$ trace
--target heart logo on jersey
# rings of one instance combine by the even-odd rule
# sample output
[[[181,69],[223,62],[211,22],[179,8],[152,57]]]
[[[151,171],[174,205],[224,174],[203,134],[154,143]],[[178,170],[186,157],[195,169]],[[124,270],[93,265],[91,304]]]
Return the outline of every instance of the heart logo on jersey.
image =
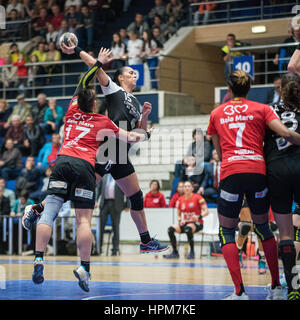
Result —
[[[224,108],[224,113],[227,115],[233,115],[235,112],[239,114],[242,113],[246,112],[248,108],[248,105],[244,104],[245,105],[240,105],[232,106],[234,105],[229,105]]]

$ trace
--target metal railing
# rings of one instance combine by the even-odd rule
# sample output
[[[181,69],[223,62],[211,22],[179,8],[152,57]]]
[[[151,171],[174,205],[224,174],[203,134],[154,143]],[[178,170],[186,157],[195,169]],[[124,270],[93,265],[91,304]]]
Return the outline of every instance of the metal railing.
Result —
[[[293,6],[299,4],[298,0],[285,3],[269,5],[269,1],[265,0],[260,0],[256,2],[258,4],[250,6],[253,1],[239,0],[223,0],[221,1],[209,1],[208,4],[217,4],[217,7],[215,9],[210,11],[210,15],[208,23],[225,23],[238,21],[245,20],[257,20],[277,18],[286,17],[289,15],[294,15],[291,10]],[[190,25],[193,25],[195,14],[198,10],[199,6],[205,4],[205,2],[199,2],[190,4],[189,11],[189,21]],[[236,4],[238,4],[239,8],[236,8]]]
[[[254,64],[260,64],[264,71],[259,72],[255,72],[255,76],[264,76],[264,84],[269,83],[269,75],[285,74],[288,71],[285,69],[283,70],[269,71],[269,62],[273,62],[274,58],[274,56],[277,52],[272,49],[278,49],[284,47],[295,47],[299,45],[299,42],[295,42],[293,43],[274,44],[266,45],[258,45],[248,46],[234,47],[229,51],[237,52],[241,52],[245,51],[253,53],[262,53],[265,57],[262,59],[254,59]],[[280,61],[286,61],[287,65],[291,57],[279,57],[278,69],[279,67]],[[231,64],[231,69],[232,71],[233,58],[231,55],[229,63]],[[269,58],[272,53],[273,57]]]
[[[18,68],[10,64],[8,65],[0,65],[0,97],[7,99],[15,99],[18,93],[22,91],[29,92],[30,96],[25,93],[26,98],[35,97],[41,90],[50,89],[56,89],[54,96],[68,96],[73,94],[78,84],[80,76],[87,70],[88,66],[80,59],[76,60],[63,60],[54,62],[50,61],[35,63],[26,63],[25,66],[29,68],[33,66],[42,66],[46,71],[50,64],[52,66],[50,67],[59,66],[62,71],[55,73],[46,73],[38,74],[33,77],[32,85],[29,85],[28,81],[31,77],[18,77],[17,74],[11,79],[5,79],[1,74],[4,68]],[[83,66],[82,71],[71,72],[67,70],[74,64],[79,64]],[[105,70],[107,74],[112,77],[112,76],[116,69]],[[159,78],[150,78],[150,83],[159,83]],[[5,87],[4,82],[6,80],[12,83],[12,87]],[[160,67],[148,67],[149,71],[156,70]],[[71,88],[68,94],[67,93],[68,88]],[[19,88],[20,85],[23,85],[22,89]],[[53,96],[51,93],[47,96]],[[49,83],[45,82],[50,79]],[[90,86],[94,85],[91,82]]]
[[[7,35],[5,37],[6,42],[9,40],[15,41],[19,40],[23,40],[22,41],[31,39],[32,35],[32,28],[31,19],[22,19],[24,20],[10,21],[5,21],[6,29],[2,30],[3,31],[7,31]],[[17,24],[17,29],[11,29],[6,27],[11,26],[15,24],[16,26]]]
[[[2,215],[4,216],[0,216],[0,231],[1,237],[0,242],[3,246],[7,246],[7,252],[10,256],[17,249],[18,255],[22,255],[24,249],[24,245],[32,245],[33,241],[35,241],[32,236],[33,232],[27,231],[23,229],[21,216],[6,216]],[[64,217],[57,217],[53,224],[52,242],[53,250],[53,255],[57,255],[57,242],[59,239],[64,240],[66,237],[66,227],[67,221],[71,227],[72,231],[72,241],[76,239],[76,216],[66,216]],[[96,220],[96,225],[95,230],[96,248],[97,253],[100,253],[100,215],[95,215],[91,218]],[[14,238],[16,235],[18,240],[17,244],[17,248],[14,247]],[[23,234],[25,233],[26,242],[23,241],[24,237]],[[14,227],[15,224],[18,227]]]

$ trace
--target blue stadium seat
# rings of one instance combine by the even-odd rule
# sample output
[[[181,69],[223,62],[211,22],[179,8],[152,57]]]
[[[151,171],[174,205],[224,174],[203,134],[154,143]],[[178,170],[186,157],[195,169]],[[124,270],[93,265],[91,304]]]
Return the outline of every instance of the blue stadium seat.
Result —
[[[16,180],[9,180],[7,181],[6,182],[6,188],[11,190],[15,191],[16,185]]]

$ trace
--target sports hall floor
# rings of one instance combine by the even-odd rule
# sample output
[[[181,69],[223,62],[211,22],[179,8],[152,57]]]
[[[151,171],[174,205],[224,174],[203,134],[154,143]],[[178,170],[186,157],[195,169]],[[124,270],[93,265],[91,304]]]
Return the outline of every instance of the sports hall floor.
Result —
[[[214,257],[202,259],[197,258],[192,261],[183,258],[176,260],[165,260],[162,256],[144,255],[133,254],[115,257],[92,257],[91,270],[90,292],[86,293],[80,289],[73,273],[73,268],[79,264],[78,258],[69,256],[45,257],[45,282],[40,285],[36,285],[31,281],[33,256],[0,256],[0,265],[1,281],[3,280],[3,270],[5,270],[5,283],[1,283],[0,300],[220,300],[233,292],[233,286],[223,257]],[[242,272],[247,294],[251,300],[264,300],[267,294],[265,287],[270,281],[269,269],[265,275],[257,274],[257,261],[249,260],[244,260],[244,265]]]

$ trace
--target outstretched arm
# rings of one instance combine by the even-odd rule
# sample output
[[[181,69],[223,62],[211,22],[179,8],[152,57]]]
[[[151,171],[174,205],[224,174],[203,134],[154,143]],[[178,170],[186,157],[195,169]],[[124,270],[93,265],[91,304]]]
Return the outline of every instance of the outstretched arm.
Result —
[[[62,51],[67,54],[72,54],[77,53],[82,60],[90,67],[94,66],[97,60],[86,52],[78,47],[72,46],[68,47],[63,44],[62,45]],[[112,61],[113,59],[111,54],[111,50],[103,48],[101,48],[98,55],[98,59],[103,65]],[[98,68],[96,75],[98,79],[100,85],[105,86],[107,86],[109,82],[109,78],[108,76],[102,68]]]

